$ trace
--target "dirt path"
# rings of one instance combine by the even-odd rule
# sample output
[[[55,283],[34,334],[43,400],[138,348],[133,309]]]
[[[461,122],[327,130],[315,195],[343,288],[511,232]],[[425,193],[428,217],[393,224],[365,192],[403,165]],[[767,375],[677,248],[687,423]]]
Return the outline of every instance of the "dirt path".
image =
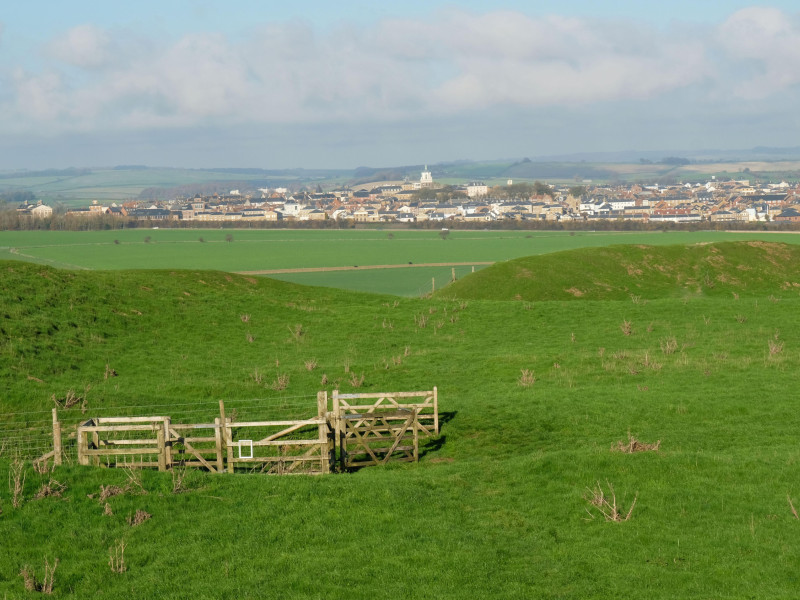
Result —
[[[238,271],[237,274],[248,275],[263,275],[293,273],[322,272],[362,270],[402,268],[427,267],[450,267],[486,265],[494,264],[494,261],[479,261],[475,262],[455,262],[433,263],[416,263],[385,265],[363,265],[328,267],[295,268],[291,269],[274,269],[250,271]]]

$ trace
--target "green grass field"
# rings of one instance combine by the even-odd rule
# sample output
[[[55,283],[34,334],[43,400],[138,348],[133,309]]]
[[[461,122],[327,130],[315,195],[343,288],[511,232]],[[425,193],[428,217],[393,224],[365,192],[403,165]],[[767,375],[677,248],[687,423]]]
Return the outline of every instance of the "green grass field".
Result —
[[[455,288],[432,298],[406,298],[301,286],[269,279],[197,270],[65,271],[23,261],[0,263],[0,378],[5,393],[0,398],[0,481],[5,482],[14,452],[43,448],[52,401],[73,391],[87,401],[60,413],[66,427],[92,416],[161,413],[186,422],[215,415],[219,398],[245,418],[314,412],[315,394],[321,389],[351,391],[349,372],[365,375],[361,392],[437,388],[444,419],[441,439],[425,447],[421,462],[316,478],[190,473],[182,493],[174,493],[170,473],[144,472],[145,495],[129,493],[109,498],[110,516],[96,497],[102,485],[125,485],[123,471],[68,465],[41,476],[28,465],[22,505],[13,508],[8,486],[0,485],[0,594],[6,598],[30,597],[19,573],[27,564],[41,581],[45,562],[59,559],[52,597],[205,598],[604,598],[634,595],[650,598],[791,598],[797,596],[800,523],[789,505],[800,506],[798,417],[794,397],[800,364],[800,295],[796,286],[775,285],[790,272],[783,260],[765,261],[761,249],[719,246],[728,267],[717,261],[689,296],[642,279],[639,298],[548,300],[491,300],[492,282],[468,299],[452,299]],[[624,513],[637,499],[628,522],[608,522],[586,501],[598,481],[607,494],[612,485]],[[737,295],[717,287],[730,265],[753,276]],[[646,442],[661,442],[659,451],[628,454],[610,450],[630,434]],[[111,573],[108,550],[125,541],[126,572]],[[50,477],[67,486],[60,497],[34,498]],[[602,282],[622,291],[636,275],[611,273]],[[641,261],[641,249],[618,250],[617,260]],[[135,528],[126,522],[140,508],[153,516]],[[290,378],[287,389],[275,393],[269,383],[281,374]],[[675,262],[687,280],[696,276],[692,265]],[[571,258],[591,265],[589,249]],[[289,330],[299,325],[306,334],[297,339]],[[517,278],[521,298],[529,281]],[[490,278],[496,265],[474,275]],[[560,268],[557,254],[548,270]],[[573,283],[588,290],[593,281]]]
[[[686,232],[664,233],[567,232],[483,231],[451,231],[447,240],[441,240],[438,231],[324,230],[137,230],[81,232],[0,231],[0,258],[31,261],[67,269],[213,269],[233,272],[288,268],[389,265],[499,261],[572,249],[623,244],[667,245],[740,240],[768,240],[797,244],[800,236],[789,233],[727,232]],[[284,279],[306,284],[411,296],[430,291],[432,278],[436,278],[439,285],[450,279],[450,268],[426,272],[418,268],[392,270],[390,274],[378,271],[279,275]],[[228,235],[233,235],[233,242],[224,241]]]

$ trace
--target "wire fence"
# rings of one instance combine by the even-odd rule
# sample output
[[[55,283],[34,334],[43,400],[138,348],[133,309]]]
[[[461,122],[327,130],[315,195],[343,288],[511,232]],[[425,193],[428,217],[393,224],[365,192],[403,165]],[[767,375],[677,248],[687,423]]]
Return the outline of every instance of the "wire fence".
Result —
[[[105,417],[123,417],[168,416],[173,423],[200,424],[211,423],[220,416],[220,400],[205,400],[200,402],[180,403],[159,403],[94,407],[86,411],[77,406],[66,409],[58,409],[57,416],[61,430],[62,457],[66,464],[77,464],[77,444],[76,433],[78,425],[92,418]],[[54,450],[53,415],[52,410],[9,412],[0,413],[0,460],[7,459],[35,460]],[[226,417],[232,421],[285,420],[309,418],[317,415],[317,395],[296,396],[224,400]]]

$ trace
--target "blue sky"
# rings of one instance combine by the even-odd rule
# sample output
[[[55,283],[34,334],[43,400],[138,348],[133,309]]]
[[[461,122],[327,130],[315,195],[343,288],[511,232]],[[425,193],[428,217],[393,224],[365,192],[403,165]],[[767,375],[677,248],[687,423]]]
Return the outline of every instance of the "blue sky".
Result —
[[[148,0],[127,4],[107,2],[38,2],[33,0],[0,13],[0,169],[136,164],[195,167],[353,167],[607,151],[800,146],[800,14],[796,2],[596,1],[503,1],[303,2]]]

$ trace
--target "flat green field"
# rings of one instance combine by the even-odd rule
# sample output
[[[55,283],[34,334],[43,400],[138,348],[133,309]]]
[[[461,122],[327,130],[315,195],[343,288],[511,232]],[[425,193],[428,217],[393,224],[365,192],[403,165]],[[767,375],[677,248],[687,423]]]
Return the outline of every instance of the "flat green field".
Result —
[[[470,298],[407,298],[301,286],[264,278],[201,270],[63,270],[26,262],[0,262],[0,598],[40,597],[25,588],[24,572],[38,584],[58,558],[52,597],[149,599],[276,598],[371,600],[375,598],[557,598],[581,600],[635,596],[649,599],[796,598],[800,592],[800,444],[796,392],[800,379],[800,273],[780,258],[793,250],[729,244],[697,255],[709,277],[698,277],[692,263],[675,262],[670,278],[690,284],[691,294],[676,295],[648,274],[613,270],[594,278],[590,256],[571,255],[571,262],[585,262],[586,280],[569,280],[587,295],[558,301],[535,280],[516,276],[500,291],[512,300],[486,300],[496,292],[491,266],[481,271],[485,289],[467,288]],[[176,423],[208,422],[222,398],[237,420],[315,415],[317,391],[372,392],[427,389],[437,385],[443,423],[441,437],[423,444],[422,461],[317,477],[189,472],[180,483],[172,473],[144,472],[139,489],[124,470],[76,466],[72,427],[92,416],[170,415]],[[29,459],[48,450],[50,409],[70,397],[77,403],[59,411],[70,464],[42,474],[34,471]],[[657,262],[636,249],[615,249],[608,260],[654,266],[680,251],[669,247]],[[606,285],[621,291],[634,280],[642,285],[637,298],[599,300]],[[13,463],[16,456],[27,459],[15,507]],[[124,570],[112,573],[110,559],[124,541]],[[259,245],[235,241],[204,244],[221,250]],[[626,454],[632,438],[659,448]],[[563,261],[535,263],[541,272],[558,270]],[[461,235],[454,231],[452,239],[428,241],[444,250]],[[395,240],[363,245],[367,248],[404,241],[399,233]],[[99,499],[114,485],[123,493]],[[135,525],[136,510],[151,516]]]
[[[585,247],[600,247],[619,244],[667,245],[756,239],[799,244],[800,236],[791,233],[721,232],[629,233],[490,231],[451,231],[446,241],[441,239],[438,231],[326,230],[137,230],[86,232],[0,232],[0,259],[27,260],[60,268],[102,270],[131,269],[212,269],[233,272],[296,268],[447,263],[469,263],[492,262]],[[300,283],[410,296],[430,291],[432,277],[442,284],[450,279],[450,267],[441,267],[431,272],[418,268],[320,273],[283,274],[276,277]],[[465,271],[459,266],[458,277]],[[234,241],[224,241],[231,235]]]

